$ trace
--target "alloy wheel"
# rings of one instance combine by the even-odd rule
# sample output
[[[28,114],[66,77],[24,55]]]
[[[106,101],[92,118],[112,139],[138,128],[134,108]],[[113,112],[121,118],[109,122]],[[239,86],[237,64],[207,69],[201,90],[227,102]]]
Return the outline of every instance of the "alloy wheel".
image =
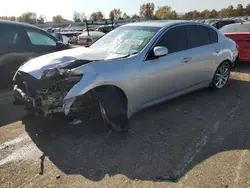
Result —
[[[221,68],[220,66],[216,73],[215,78],[215,84],[216,88],[221,89],[219,88],[223,88],[226,84],[229,78],[230,71],[228,66],[224,64],[223,66],[222,64]]]

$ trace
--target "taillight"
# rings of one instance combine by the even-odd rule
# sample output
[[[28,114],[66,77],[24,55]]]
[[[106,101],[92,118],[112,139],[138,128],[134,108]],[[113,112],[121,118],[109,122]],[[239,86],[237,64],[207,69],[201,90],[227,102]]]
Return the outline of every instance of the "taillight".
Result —
[[[92,44],[92,40],[89,38],[88,37],[86,41],[87,45],[91,45]]]

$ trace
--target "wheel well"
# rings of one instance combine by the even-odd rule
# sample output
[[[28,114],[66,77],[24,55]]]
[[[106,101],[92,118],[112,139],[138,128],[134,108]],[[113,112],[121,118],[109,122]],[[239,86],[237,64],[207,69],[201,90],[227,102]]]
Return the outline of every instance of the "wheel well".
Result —
[[[128,106],[128,100],[126,95],[124,91],[120,88],[116,86],[112,85],[102,85],[104,86],[99,86],[95,88],[92,89],[92,90],[100,92],[103,90],[108,88],[109,87],[114,87],[116,90],[117,94],[118,94],[125,109],[127,110]]]
[[[222,62],[226,62],[229,63],[229,64],[232,69],[233,65],[234,62],[230,61],[232,60],[227,59]]]

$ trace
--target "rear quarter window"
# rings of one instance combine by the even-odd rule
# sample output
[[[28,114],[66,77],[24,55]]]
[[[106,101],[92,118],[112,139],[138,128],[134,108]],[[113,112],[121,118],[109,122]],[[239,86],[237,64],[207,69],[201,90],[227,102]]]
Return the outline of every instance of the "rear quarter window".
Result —
[[[209,32],[210,42],[211,44],[218,43],[218,35],[216,31],[210,28],[207,28],[208,32]]]

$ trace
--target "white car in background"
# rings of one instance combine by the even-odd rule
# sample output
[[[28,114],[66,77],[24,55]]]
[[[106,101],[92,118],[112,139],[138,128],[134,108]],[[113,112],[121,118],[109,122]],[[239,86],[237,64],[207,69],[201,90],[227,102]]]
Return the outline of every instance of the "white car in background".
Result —
[[[94,42],[100,38],[105,35],[105,33],[98,31],[90,31],[88,32],[86,31],[84,32],[78,36],[78,43],[81,45],[85,46],[89,46]]]
[[[89,32],[88,33],[86,29],[84,29],[82,34],[78,36],[78,40],[79,44],[85,46],[89,46],[94,42],[103,36],[111,31],[117,27],[118,26],[114,25],[113,26],[111,24],[107,25],[104,25],[100,26],[94,30],[92,29],[94,28],[89,28]]]

